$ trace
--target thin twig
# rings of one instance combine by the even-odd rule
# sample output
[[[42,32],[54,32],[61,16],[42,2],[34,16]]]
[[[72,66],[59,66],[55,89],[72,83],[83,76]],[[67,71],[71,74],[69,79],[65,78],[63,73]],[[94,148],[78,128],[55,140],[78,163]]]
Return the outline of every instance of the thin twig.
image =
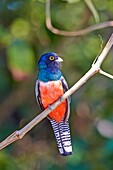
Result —
[[[86,28],[82,29],[78,31],[71,31],[71,32],[69,31],[61,30],[54,27],[53,27],[51,19],[50,6],[50,0],[46,0],[46,27],[53,33],[58,35],[67,36],[81,36],[87,34],[96,30],[97,30],[109,27],[113,27],[113,21],[107,21],[96,24],[93,25]]]
[[[104,71],[100,69],[99,72],[101,74],[111,79],[113,79],[113,75],[110,74],[105,72]]]
[[[107,43],[102,52],[95,63],[93,63],[91,68],[79,81],[68,90],[65,94],[61,96],[62,97],[58,99],[60,100],[58,100],[48,108],[42,112],[42,113],[37,116],[30,122],[20,130],[16,131],[9,136],[3,141],[0,144],[0,149],[2,149],[8,145],[14,142],[15,141],[20,139],[27,133],[37,124],[46,117],[47,117],[48,114],[53,110],[62,102],[76,91],[84,84],[88,81],[87,80],[100,71],[100,67],[101,65],[108,53],[113,44],[113,33]]]
[[[88,7],[92,13],[94,17],[96,23],[98,23],[100,20],[99,15],[92,1],[93,0],[84,0]]]

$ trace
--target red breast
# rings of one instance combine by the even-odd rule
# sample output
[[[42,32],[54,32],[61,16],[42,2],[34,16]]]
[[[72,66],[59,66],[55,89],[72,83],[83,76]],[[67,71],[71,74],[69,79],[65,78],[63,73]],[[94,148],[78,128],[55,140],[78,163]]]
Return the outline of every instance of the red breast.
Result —
[[[45,83],[41,81],[40,82],[40,90],[41,100],[44,108],[46,109],[48,106],[49,105],[50,105],[56,101],[61,95],[63,95],[64,92],[61,81],[59,80],[55,81],[52,81]],[[54,110],[49,114],[49,117],[57,121],[58,122],[59,122],[64,118],[66,111],[66,100],[63,102]]]

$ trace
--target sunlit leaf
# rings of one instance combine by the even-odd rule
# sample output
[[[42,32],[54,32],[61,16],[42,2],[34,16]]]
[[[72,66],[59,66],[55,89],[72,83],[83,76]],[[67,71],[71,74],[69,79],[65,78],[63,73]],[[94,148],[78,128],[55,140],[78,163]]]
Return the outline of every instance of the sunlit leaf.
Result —
[[[21,18],[19,18],[15,20],[14,21],[11,26],[11,31],[14,36],[18,38],[20,37],[24,37],[28,35],[30,31],[30,26],[29,22]]]

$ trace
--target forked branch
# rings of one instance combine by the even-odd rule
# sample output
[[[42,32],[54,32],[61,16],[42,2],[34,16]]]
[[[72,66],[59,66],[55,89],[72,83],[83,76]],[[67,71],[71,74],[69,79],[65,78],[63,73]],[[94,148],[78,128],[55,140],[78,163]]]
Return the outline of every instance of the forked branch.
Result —
[[[8,145],[14,142],[15,141],[20,139],[27,133],[36,125],[42,120],[53,110],[62,102],[71,95],[78,90],[81,86],[87,82],[87,80],[97,73],[101,72],[100,71],[100,67],[102,63],[106,57],[111,48],[113,44],[113,34],[112,34],[103,50],[96,61],[94,62],[93,62],[92,66],[88,72],[76,83],[63,95],[62,94],[61,98],[54,103],[48,108],[42,112],[42,113],[37,116],[30,122],[20,130],[16,131],[9,136],[3,141],[0,144],[0,149],[2,149]]]

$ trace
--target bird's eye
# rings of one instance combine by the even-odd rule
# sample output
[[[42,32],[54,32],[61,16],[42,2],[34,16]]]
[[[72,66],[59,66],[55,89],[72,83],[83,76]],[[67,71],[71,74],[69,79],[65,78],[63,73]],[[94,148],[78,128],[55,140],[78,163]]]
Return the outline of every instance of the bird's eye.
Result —
[[[49,60],[53,61],[51,60],[54,60],[54,56],[50,56],[49,59]]]

